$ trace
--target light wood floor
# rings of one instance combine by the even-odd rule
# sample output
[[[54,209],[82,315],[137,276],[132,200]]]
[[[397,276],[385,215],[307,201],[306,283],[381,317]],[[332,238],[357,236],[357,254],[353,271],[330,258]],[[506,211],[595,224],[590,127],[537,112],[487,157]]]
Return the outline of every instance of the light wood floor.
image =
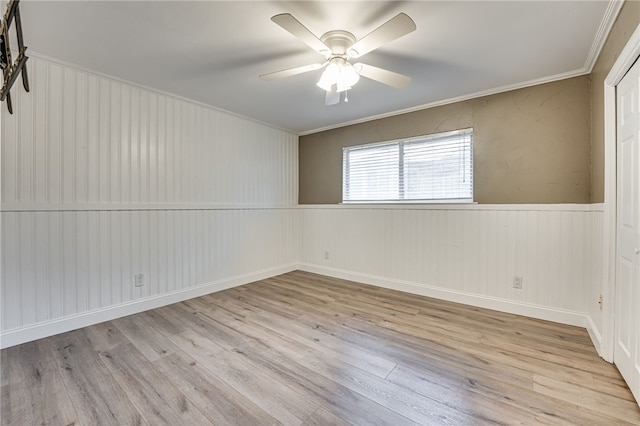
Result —
[[[60,424],[272,425],[321,425],[336,424],[381,425],[573,424],[588,425],[640,424],[640,410],[615,367],[598,358],[585,330],[426,298],[300,272],[293,273],[3,350],[2,355],[1,425]]]

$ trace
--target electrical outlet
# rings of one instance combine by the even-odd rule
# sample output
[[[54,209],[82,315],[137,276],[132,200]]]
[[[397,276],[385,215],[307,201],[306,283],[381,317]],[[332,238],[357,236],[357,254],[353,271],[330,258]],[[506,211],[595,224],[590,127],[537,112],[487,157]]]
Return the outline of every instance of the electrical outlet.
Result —
[[[144,286],[144,274],[140,273],[134,275],[134,286],[136,287],[140,287]]]
[[[330,255],[329,251],[325,250],[323,256],[325,260],[329,260],[330,259]]]
[[[514,276],[513,281],[513,288],[518,289],[522,289],[523,285],[523,278],[519,276]]]

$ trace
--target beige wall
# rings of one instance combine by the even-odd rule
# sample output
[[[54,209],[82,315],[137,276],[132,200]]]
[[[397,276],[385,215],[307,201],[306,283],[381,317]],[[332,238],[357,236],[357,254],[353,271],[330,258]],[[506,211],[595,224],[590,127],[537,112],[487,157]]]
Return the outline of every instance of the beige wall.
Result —
[[[591,186],[591,202],[604,202],[604,81],[620,53],[640,22],[640,2],[634,1],[626,1],[622,8],[591,73],[592,85],[592,121],[592,148],[591,163],[592,167]]]
[[[474,200],[480,203],[588,203],[590,199],[590,76],[583,76],[391,117],[300,137],[299,150],[299,204],[333,204],[341,202],[342,147],[469,127],[474,127]]]

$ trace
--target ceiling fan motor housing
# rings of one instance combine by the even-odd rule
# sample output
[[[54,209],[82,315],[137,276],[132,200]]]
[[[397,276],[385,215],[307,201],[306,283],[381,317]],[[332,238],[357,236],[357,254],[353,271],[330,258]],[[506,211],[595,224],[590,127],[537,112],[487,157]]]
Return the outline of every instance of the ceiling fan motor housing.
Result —
[[[328,59],[335,56],[342,57],[346,59],[349,47],[353,45],[356,40],[353,34],[347,31],[341,30],[333,30],[325,33],[320,39],[325,45],[331,49],[331,52],[323,53]]]

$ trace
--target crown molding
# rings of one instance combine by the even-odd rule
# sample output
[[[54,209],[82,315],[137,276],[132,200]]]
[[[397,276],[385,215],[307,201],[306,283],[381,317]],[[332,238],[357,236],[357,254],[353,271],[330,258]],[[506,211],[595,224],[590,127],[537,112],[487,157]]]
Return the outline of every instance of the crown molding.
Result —
[[[593,42],[589,53],[585,62],[584,68],[590,74],[597,60],[620,11],[624,3],[624,0],[611,0],[608,4]]]

